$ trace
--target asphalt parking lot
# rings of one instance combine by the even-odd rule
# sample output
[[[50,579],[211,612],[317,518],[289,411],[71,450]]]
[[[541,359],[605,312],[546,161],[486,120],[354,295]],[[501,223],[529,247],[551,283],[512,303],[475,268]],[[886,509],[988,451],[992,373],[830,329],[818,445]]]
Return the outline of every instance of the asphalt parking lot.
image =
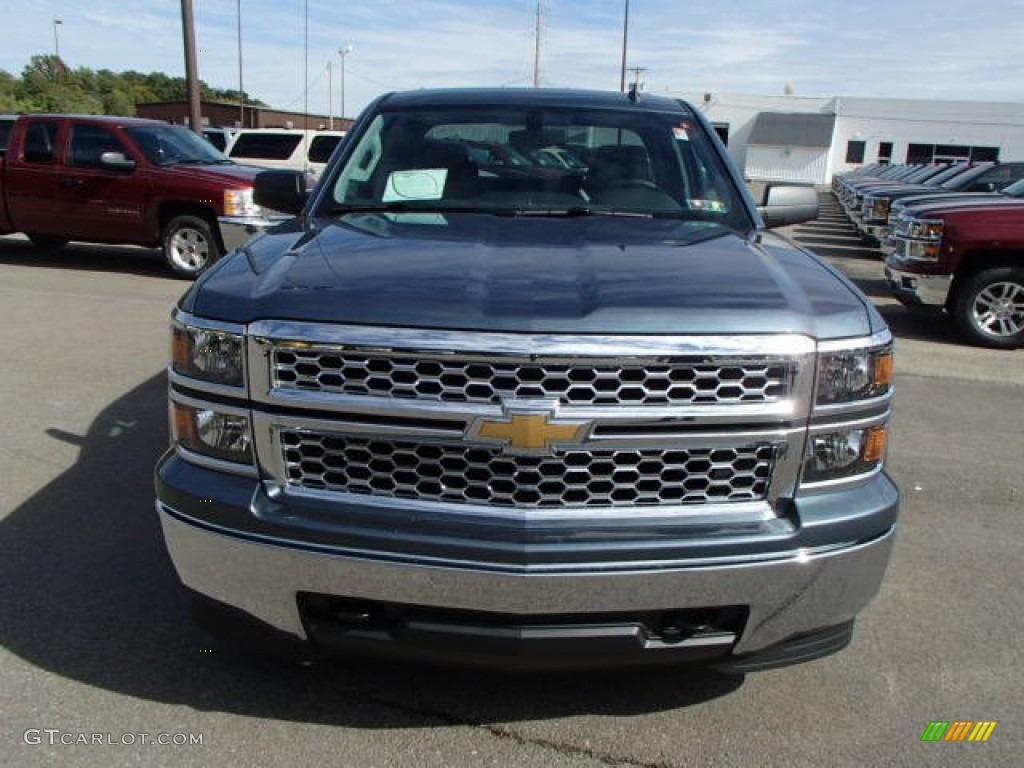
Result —
[[[153,507],[151,468],[167,441],[164,373],[168,310],[188,284],[166,275],[158,252],[75,244],[56,254],[44,254],[21,237],[0,237],[0,340],[3,352],[0,408],[7,436],[0,451],[0,765],[161,766],[259,765],[414,766],[890,766],[1020,765],[1024,746],[1021,637],[1024,633],[1020,541],[1024,496],[1024,350],[1000,352],[962,346],[941,317],[911,313],[888,298],[877,256],[864,248],[827,204],[818,221],[788,229],[790,236],[840,266],[876,301],[897,336],[897,396],[889,469],[905,494],[895,554],[881,594],[860,618],[852,646],[839,655],[800,666],[738,678],[694,668],[525,676],[361,664],[286,667],[235,656],[211,644],[193,625],[161,540]],[[987,743],[920,743],[931,720],[996,720],[998,724]]]

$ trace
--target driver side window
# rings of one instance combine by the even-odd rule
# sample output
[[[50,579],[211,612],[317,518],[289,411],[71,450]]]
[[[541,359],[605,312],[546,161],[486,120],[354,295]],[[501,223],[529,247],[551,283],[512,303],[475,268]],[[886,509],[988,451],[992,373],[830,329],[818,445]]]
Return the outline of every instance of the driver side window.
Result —
[[[70,164],[77,167],[102,167],[100,160],[103,153],[110,152],[119,152],[128,157],[125,147],[110,131],[100,126],[81,124],[73,126],[72,131],[70,149]]]

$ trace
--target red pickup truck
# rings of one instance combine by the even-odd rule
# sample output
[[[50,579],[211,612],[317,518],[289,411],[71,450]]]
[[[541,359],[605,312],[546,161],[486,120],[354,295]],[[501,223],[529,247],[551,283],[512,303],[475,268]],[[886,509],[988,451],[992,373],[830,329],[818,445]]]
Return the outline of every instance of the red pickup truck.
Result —
[[[1008,196],[979,195],[974,197],[952,198],[906,207],[891,221],[893,250],[886,259],[885,275],[894,294],[902,303],[946,309],[963,336],[972,343],[997,348],[1015,348],[1024,346],[1024,201]]]
[[[235,165],[209,143],[185,127],[136,118],[42,114],[19,116],[11,131],[5,155],[0,158],[0,234],[23,232],[39,247],[60,247],[70,240],[161,247],[169,267],[177,274],[193,278],[207,269],[225,250],[218,228],[217,216],[256,217],[260,211],[252,202],[252,180],[261,169]]]

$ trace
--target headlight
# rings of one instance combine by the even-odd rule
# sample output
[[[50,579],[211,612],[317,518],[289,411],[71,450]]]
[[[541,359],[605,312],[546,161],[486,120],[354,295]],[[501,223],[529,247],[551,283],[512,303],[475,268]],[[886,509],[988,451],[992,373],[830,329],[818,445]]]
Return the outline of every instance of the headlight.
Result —
[[[227,216],[256,216],[260,215],[261,211],[260,207],[254,204],[253,188],[247,188],[239,190],[225,190],[223,199],[224,214]]]
[[[886,220],[888,216],[890,201],[888,198],[879,198],[871,196],[866,196],[863,205],[863,215],[865,219],[874,220]]]
[[[188,405],[172,401],[174,439],[178,445],[192,452],[219,460],[251,465],[253,460],[251,433],[249,420],[246,416],[221,411],[212,407]]]
[[[887,430],[885,426],[872,426],[865,428],[849,428],[810,436],[807,446],[802,483],[813,483],[844,479],[873,472],[881,467],[884,461],[887,444]]]
[[[881,347],[823,352],[820,356],[817,381],[816,404],[821,405],[841,403],[873,398],[887,394],[891,390],[893,371],[893,360],[891,343]]]
[[[941,248],[940,244],[932,241],[911,240],[907,239],[902,241],[902,247],[900,254],[903,258],[913,260],[931,262],[936,262],[939,260]]]
[[[906,233],[908,237],[916,239],[931,240],[940,240],[942,236],[944,227],[944,221],[940,219],[916,219],[908,221],[906,228]]]
[[[176,372],[189,377],[216,384],[240,387],[244,385],[243,359],[243,339],[242,335],[219,330],[188,325],[176,319],[172,321],[172,368]]]

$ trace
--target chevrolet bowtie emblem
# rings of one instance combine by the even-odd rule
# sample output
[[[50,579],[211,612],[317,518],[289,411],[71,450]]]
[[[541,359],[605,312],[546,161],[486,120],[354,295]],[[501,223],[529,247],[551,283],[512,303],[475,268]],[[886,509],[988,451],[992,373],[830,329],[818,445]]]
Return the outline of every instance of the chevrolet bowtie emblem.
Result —
[[[553,408],[542,410],[512,407],[507,409],[504,418],[478,418],[468,432],[466,437],[487,442],[499,442],[508,453],[526,454],[539,454],[550,453],[555,445],[579,444],[586,438],[590,424],[586,421],[556,419]]]

